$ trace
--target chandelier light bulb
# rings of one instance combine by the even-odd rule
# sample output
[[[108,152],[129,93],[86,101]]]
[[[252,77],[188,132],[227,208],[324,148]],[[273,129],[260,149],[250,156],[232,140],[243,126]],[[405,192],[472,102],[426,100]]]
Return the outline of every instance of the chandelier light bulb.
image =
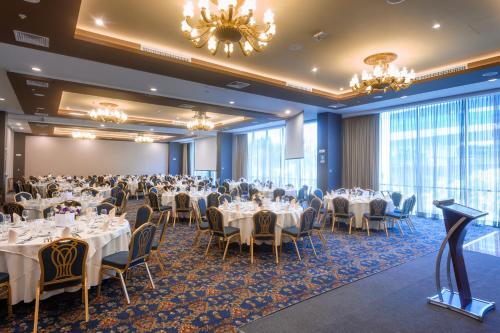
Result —
[[[189,18],[193,17],[194,15],[194,7],[192,1],[187,1],[184,6],[183,15],[184,17]]]
[[[209,9],[209,0],[199,0],[198,5],[200,9]]]
[[[274,13],[269,9],[267,9],[264,14],[264,17],[263,22],[266,24],[273,24],[274,22]]]

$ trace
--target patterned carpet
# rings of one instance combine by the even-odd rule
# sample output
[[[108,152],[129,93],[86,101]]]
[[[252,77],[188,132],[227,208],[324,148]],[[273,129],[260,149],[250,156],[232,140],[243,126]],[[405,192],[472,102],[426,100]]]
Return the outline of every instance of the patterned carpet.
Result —
[[[96,298],[96,288],[92,288],[89,295],[90,305],[90,322],[85,324],[83,308],[79,292],[61,294],[42,302],[39,327],[43,332],[76,332],[80,331],[107,332],[234,332],[242,325],[314,296],[401,264],[437,250],[444,235],[444,226],[440,220],[415,219],[417,234],[407,233],[402,238],[395,229],[387,239],[383,232],[373,232],[371,237],[359,231],[349,236],[344,228],[333,234],[326,232],[328,244],[326,249],[322,248],[319,239],[315,239],[318,257],[314,257],[310,246],[299,245],[303,261],[298,261],[292,244],[285,245],[278,267],[274,262],[271,248],[266,246],[256,247],[256,262],[250,266],[249,251],[245,247],[240,255],[237,245],[231,247],[225,262],[222,262],[222,251],[213,246],[206,260],[203,255],[208,239],[203,237],[200,248],[192,248],[194,229],[183,223],[178,224],[173,232],[170,226],[163,251],[164,261],[168,274],[163,276],[157,265],[152,265],[152,272],[156,285],[155,291],[149,287],[145,270],[137,269],[127,283],[131,304],[126,304],[119,281],[113,279],[104,281],[101,298]],[[14,305],[14,319],[6,319],[5,301],[0,302],[0,332],[23,332],[32,330],[34,303]],[[470,226],[468,236],[469,240],[491,231],[490,227]],[[142,201],[130,201],[128,217],[135,216],[135,211]]]

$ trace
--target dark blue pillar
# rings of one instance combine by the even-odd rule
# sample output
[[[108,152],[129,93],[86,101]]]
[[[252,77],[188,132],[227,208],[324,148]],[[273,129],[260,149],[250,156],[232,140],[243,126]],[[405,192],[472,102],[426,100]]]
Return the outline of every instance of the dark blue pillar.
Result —
[[[232,157],[233,133],[228,133],[218,132],[217,135],[217,175],[220,182],[222,182],[226,179],[232,179],[232,165],[233,155]]]
[[[342,163],[342,118],[340,115],[332,113],[319,113],[317,116],[317,144],[318,148],[317,163],[317,168],[318,188],[320,188],[324,191],[330,191],[341,187]]]
[[[179,143],[172,142],[170,143],[169,144],[169,149],[168,156],[169,154],[168,169],[168,173],[172,175],[177,175],[181,174],[182,162],[182,145]]]

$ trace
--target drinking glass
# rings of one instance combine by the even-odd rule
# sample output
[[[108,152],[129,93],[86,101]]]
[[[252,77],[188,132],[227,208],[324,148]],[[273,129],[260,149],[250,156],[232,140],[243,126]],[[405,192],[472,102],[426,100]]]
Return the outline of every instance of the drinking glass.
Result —
[[[26,209],[22,211],[22,217],[24,222],[27,222],[29,214],[29,213]]]
[[[101,215],[107,215],[108,214],[107,209],[101,209]]]

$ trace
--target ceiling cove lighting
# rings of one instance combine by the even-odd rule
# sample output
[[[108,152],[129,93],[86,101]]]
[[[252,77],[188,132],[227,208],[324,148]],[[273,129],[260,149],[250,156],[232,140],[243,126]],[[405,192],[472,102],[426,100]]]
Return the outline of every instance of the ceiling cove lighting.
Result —
[[[118,105],[114,103],[101,102],[99,103],[100,107],[96,110],[92,110],[90,113],[90,118],[97,121],[104,122],[113,122],[119,124],[124,122],[128,119],[128,115],[118,109]]]
[[[193,116],[193,120],[189,121],[186,126],[188,130],[193,131],[209,131],[214,129],[215,125],[214,123],[209,120],[209,117],[207,117],[206,112],[200,111],[195,111],[195,115]]]
[[[370,94],[374,92],[386,92],[390,89],[397,91],[408,88],[413,82],[416,76],[414,70],[408,71],[405,66],[401,71],[391,63],[397,59],[397,55],[393,53],[380,53],[369,56],[363,60],[365,64],[373,66],[373,70],[371,72],[363,71],[360,79],[356,73],[350,81],[350,87],[354,92]]]
[[[437,30],[441,28],[441,25],[438,23],[434,23],[432,27],[433,29]]]
[[[43,71],[40,69],[42,68],[36,67],[32,67],[32,69],[31,67],[32,71],[39,72]]]
[[[181,29],[187,39],[191,41],[196,48],[201,48],[207,45],[209,52],[214,56],[221,46],[228,58],[234,51],[234,43],[238,45],[245,56],[250,55],[253,51],[262,52],[276,33],[276,26],[274,23],[274,14],[269,8],[264,14],[262,26],[257,23],[253,15],[256,9],[256,0],[199,0],[198,3],[199,10],[198,19],[194,19],[195,9],[192,1],[188,0],[185,4],[183,13],[184,19],[181,23]]]
[[[90,132],[76,131],[74,132],[72,132],[72,137],[75,139],[90,140],[94,140],[96,137],[96,135]]]
[[[154,141],[154,139],[150,137],[142,135],[139,135],[133,140],[137,143],[153,143]]]
[[[5,98],[1,97],[0,96],[0,101],[5,101]]]
[[[104,20],[101,18],[96,18],[95,17],[94,22],[97,26],[104,27],[105,25]]]

